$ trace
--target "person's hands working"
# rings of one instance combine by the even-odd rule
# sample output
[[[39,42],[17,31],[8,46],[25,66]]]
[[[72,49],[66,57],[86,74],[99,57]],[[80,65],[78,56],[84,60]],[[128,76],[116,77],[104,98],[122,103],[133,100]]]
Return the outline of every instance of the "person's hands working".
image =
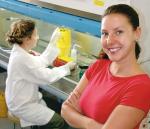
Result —
[[[68,66],[70,70],[74,70],[76,66],[76,63],[72,61],[70,62],[69,62],[65,65],[69,65]]]

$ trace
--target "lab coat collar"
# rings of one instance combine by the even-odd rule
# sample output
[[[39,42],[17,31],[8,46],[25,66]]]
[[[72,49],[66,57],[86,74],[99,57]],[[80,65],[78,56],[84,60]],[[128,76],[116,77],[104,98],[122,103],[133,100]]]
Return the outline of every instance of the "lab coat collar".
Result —
[[[22,53],[26,54],[30,56],[32,54],[30,54],[21,47],[19,46],[21,45],[15,44],[14,45],[12,51],[12,52],[16,52],[16,50]]]

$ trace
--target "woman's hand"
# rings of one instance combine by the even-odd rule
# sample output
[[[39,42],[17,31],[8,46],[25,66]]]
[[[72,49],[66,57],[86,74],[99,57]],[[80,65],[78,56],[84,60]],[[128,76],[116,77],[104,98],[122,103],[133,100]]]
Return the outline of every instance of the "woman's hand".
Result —
[[[76,66],[76,63],[72,61],[70,62],[69,62],[66,64],[69,68],[70,70],[74,70]]]

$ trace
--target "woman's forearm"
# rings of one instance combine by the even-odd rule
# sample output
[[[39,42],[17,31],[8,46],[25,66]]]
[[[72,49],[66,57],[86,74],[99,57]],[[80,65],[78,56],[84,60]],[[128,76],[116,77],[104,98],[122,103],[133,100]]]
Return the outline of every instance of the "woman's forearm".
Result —
[[[67,104],[63,104],[62,107],[61,114],[62,116],[70,126],[77,128],[81,128],[85,129],[85,125],[87,121],[85,121],[86,119],[84,116],[72,108],[68,105]]]
[[[102,125],[92,119],[89,118],[81,114],[74,109],[68,105],[67,104],[63,104],[61,114],[62,116],[70,126],[77,128],[86,129],[93,129],[93,125],[95,128],[96,129],[101,129],[102,127]]]

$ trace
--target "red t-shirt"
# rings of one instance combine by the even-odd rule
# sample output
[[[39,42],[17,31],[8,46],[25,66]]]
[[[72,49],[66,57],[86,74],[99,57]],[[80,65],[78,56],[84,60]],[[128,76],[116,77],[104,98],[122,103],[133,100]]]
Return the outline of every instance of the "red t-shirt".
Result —
[[[107,60],[97,60],[94,64],[89,67],[85,74],[89,82],[87,86],[80,99],[80,107],[84,115],[94,119],[99,122],[103,124],[105,123],[111,113],[117,105],[125,105],[135,107],[142,110],[147,113],[150,107],[150,78],[145,74],[137,75],[129,77],[116,77],[111,74],[109,70],[109,67],[111,63],[111,61]]]

